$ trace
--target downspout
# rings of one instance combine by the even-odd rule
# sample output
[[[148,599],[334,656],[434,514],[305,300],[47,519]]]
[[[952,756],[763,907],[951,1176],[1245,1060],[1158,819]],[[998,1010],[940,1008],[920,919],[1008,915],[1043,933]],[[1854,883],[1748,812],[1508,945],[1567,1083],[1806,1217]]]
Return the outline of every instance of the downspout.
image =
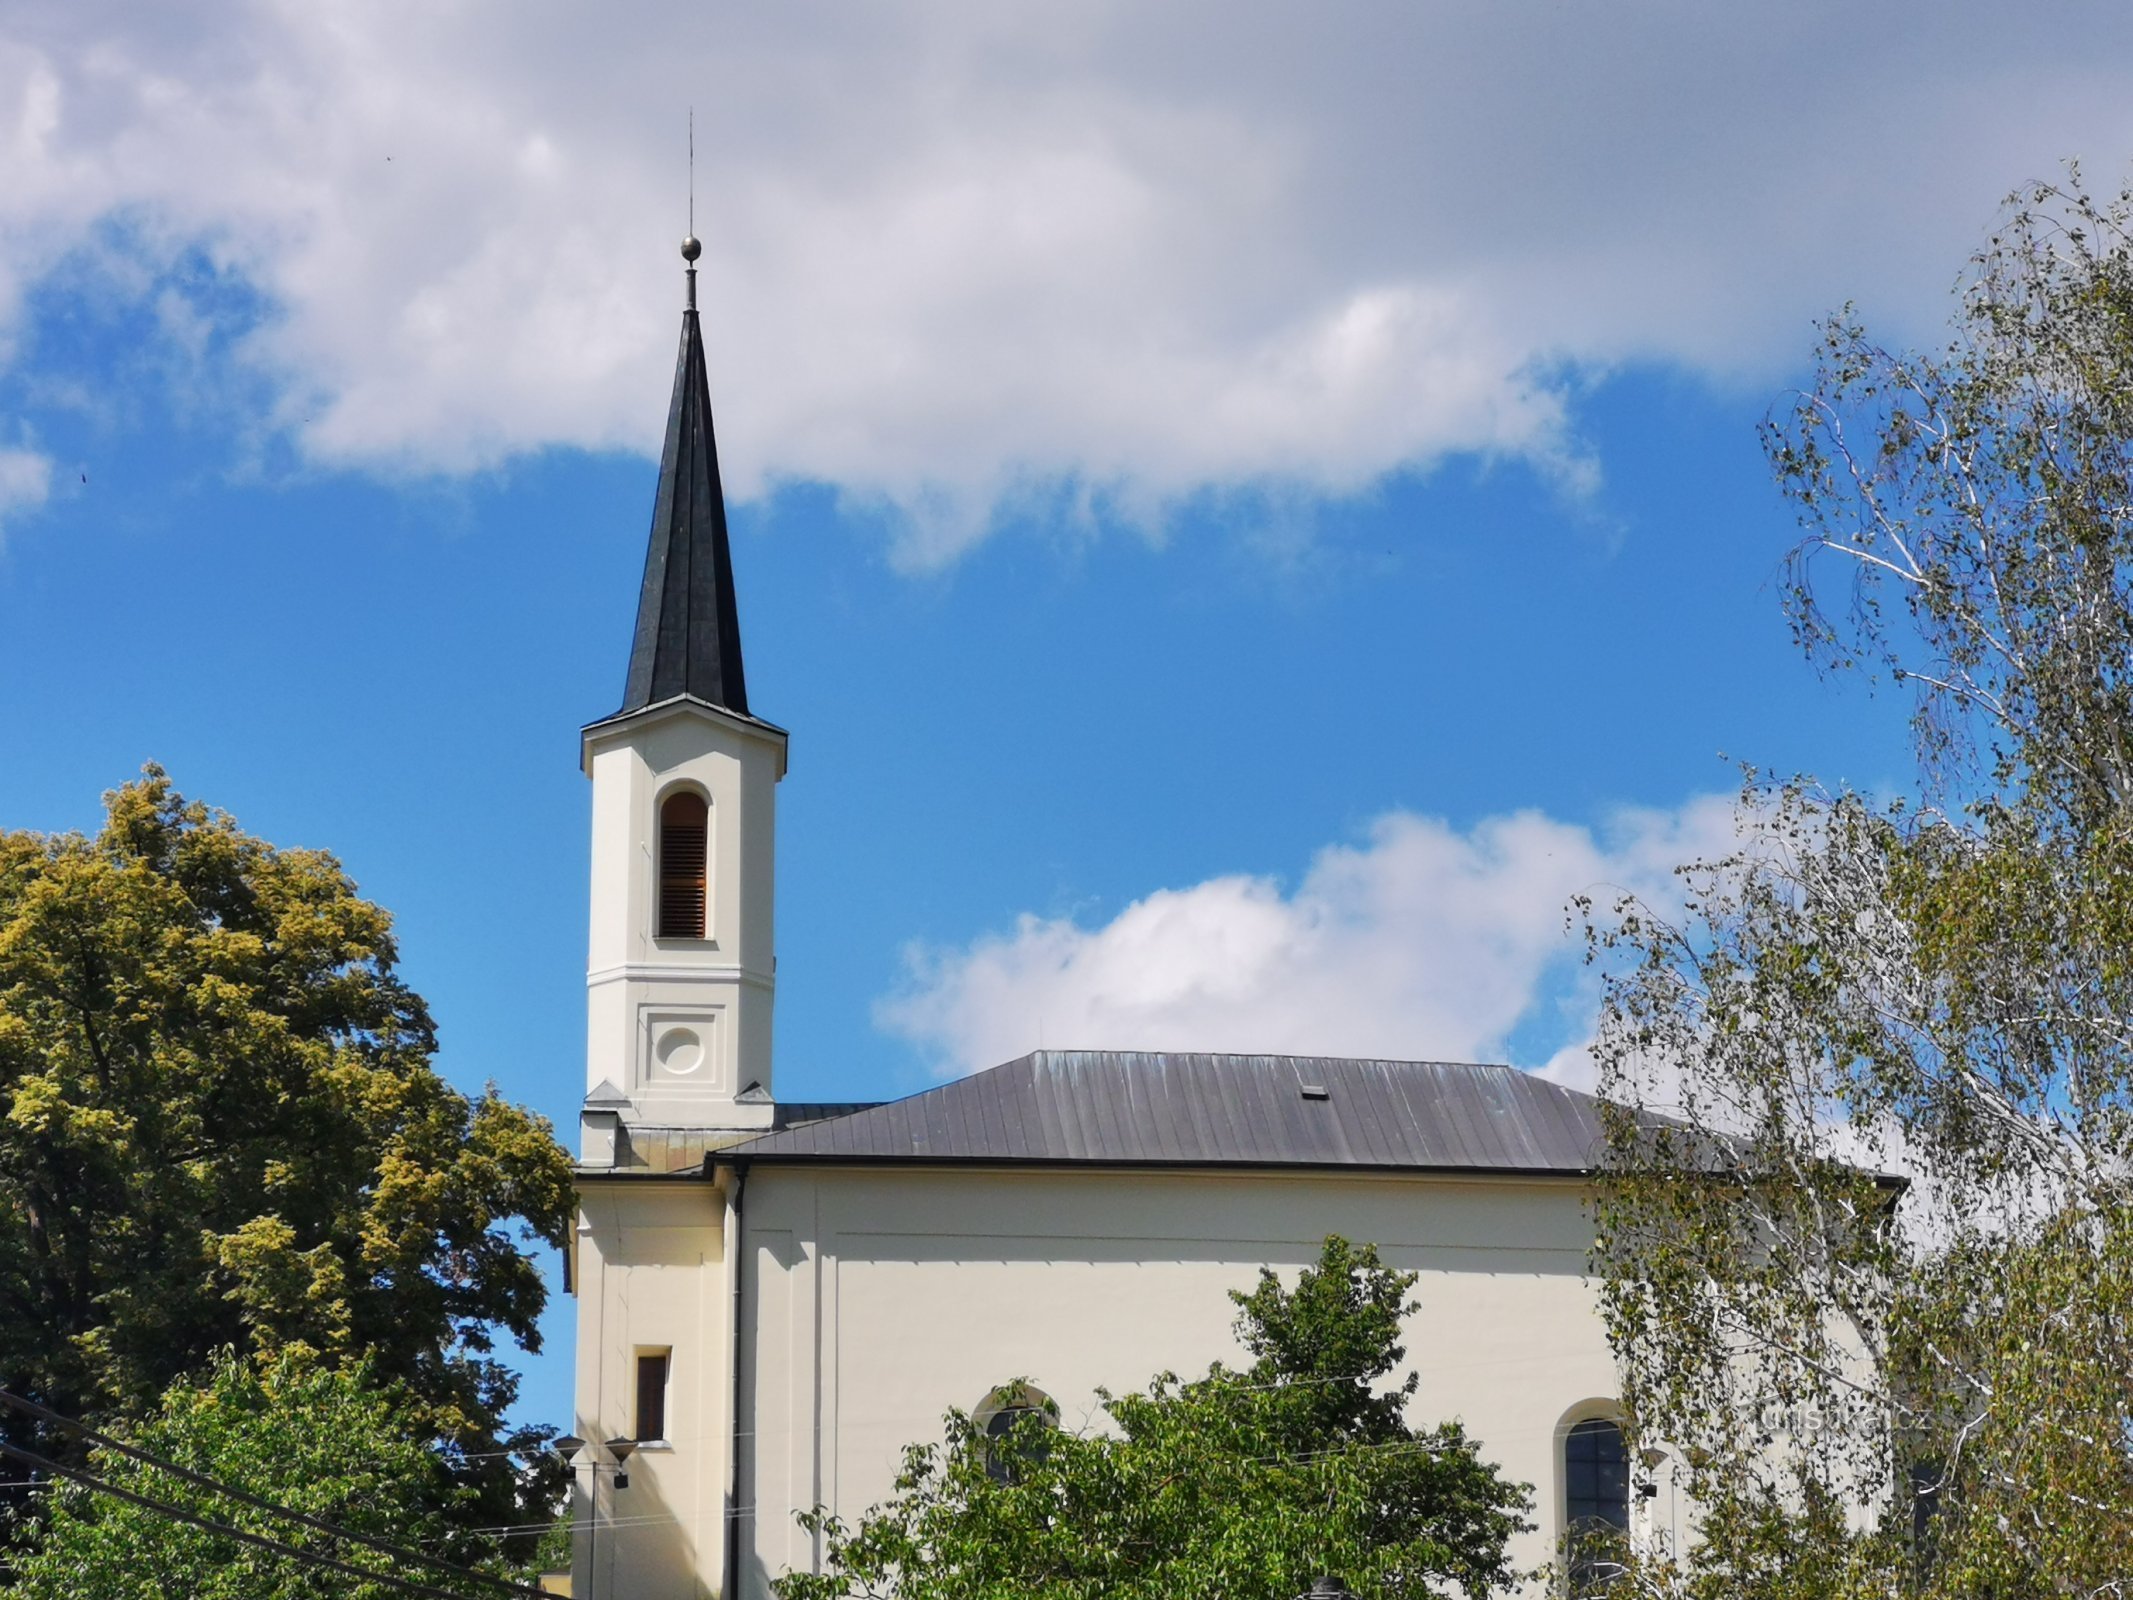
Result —
[[[747,1159],[739,1157],[728,1165],[730,1177],[724,1221],[724,1250],[732,1285],[728,1352],[731,1369],[728,1446],[724,1503],[726,1524],[724,1542],[725,1556],[721,1590],[722,1600],[734,1600],[739,1591],[738,1579],[741,1550],[741,1522],[738,1491],[741,1439],[743,1298],[742,1201],[747,1172]]]

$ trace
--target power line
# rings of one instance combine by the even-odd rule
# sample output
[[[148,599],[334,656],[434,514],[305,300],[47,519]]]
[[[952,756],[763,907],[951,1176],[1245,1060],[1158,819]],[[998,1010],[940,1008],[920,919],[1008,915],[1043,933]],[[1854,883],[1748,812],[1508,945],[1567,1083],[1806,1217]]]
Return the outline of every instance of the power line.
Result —
[[[447,1590],[375,1569],[368,1569],[194,1513],[185,1508],[125,1489],[84,1471],[0,1439],[0,1454],[28,1465],[71,1479],[98,1493],[107,1494],[169,1518],[288,1558],[431,1600],[465,1600],[465,1593]],[[512,1585],[513,1593],[551,1600],[544,1591]]]
[[[339,1539],[345,1540],[387,1556],[452,1574],[516,1596],[541,1596],[541,1591],[357,1533],[183,1467],[104,1434],[33,1401],[0,1388],[0,1404],[65,1430],[117,1455],[140,1462],[187,1483]]]

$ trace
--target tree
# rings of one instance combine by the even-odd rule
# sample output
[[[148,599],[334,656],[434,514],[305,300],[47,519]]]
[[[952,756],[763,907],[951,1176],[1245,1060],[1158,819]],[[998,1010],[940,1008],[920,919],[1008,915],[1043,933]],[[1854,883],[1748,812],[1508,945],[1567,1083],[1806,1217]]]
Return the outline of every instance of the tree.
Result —
[[[1419,1432],[1405,1420],[1417,1377],[1386,1383],[1405,1357],[1399,1334],[1414,1276],[1385,1269],[1373,1247],[1356,1248],[1335,1236],[1289,1290],[1268,1270],[1251,1293],[1235,1292],[1238,1337],[1254,1362],[1238,1371],[1219,1364],[1189,1383],[1164,1373],[1139,1394],[1099,1395],[1113,1431],[1068,1434],[1009,1389],[1013,1425],[990,1432],[964,1412],[950,1412],[943,1442],[908,1447],[894,1496],[850,1526],[819,1508],[800,1520],[826,1538],[825,1572],[778,1579],[782,1600],[895,1595],[901,1600],[1076,1600],[1288,1600],[1328,1572],[1368,1599],[1486,1593],[1511,1579],[1504,1548],[1530,1505],[1530,1491],[1504,1481],[1454,1422]]]
[[[515,1576],[500,1562],[497,1544],[465,1531],[454,1511],[474,1496],[427,1444],[405,1393],[375,1384],[365,1363],[329,1369],[302,1352],[286,1352],[262,1365],[224,1353],[198,1383],[182,1380],[127,1442],[150,1456],[340,1529],[497,1579]],[[310,1600],[396,1600],[399,1591],[235,1539],[78,1483],[60,1487],[45,1535],[20,1568],[13,1593],[24,1600]],[[136,1495],[349,1565],[472,1597],[498,1593],[448,1569],[407,1561],[310,1529],[116,1452],[97,1450],[88,1461],[94,1476]]]
[[[1789,606],[1801,643],[1827,669],[1868,671],[1910,692],[1918,761],[1916,792],[1893,802],[1757,778],[1744,794],[1737,854],[1689,870],[1688,911],[1677,920],[1626,902],[1591,925],[1610,982],[1598,1050],[1613,1115],[1601,1213],[1605,1303],[1639,1432],[1681,1459],[1709,1513],[1700,1547],[1681,1561],[1646,1559],[1639,1580],[1655,1592],[1765,1596],[2116,1594],[2133,1565],[2133,941],[2133,196],[2097,203],[2075,175],[2012,200],[2007,223],[1973,262],[1954,343],[1934,358],[1884,351],[1847,315],[1829,324],[1818,382],[1768,428],[1768,452],[1805,530],[1790,567]]]
[[[142,779],[106,795],[107,821],[97,837],[0,832],[0,1381],[66,1414],[100,1422],[147,1415],[167,1386],[224,1347],[267,1353],[300,1344],[331,1361],[367,1360],[379,1381],[403,1388],[425,1434],[450,1448],[455,1472],[478,1493],[460,1504],[474,1520],[503,1524],[543,1510],[549,1483],[523,1480],[499,1450],[540,1441],[504,1433],[516,1376],[493,1355],[498,1329],[536,1350],[545,1288],[527,1241],[561,1242],[570,1212],[570,1164],[544,1121],[489,1092],[471,1102],[433,1071],[434,1029],[424,1002],[398,977],[389,915],[360,897],[332,855],[267,845],[223,814],[182,798],[153,766]],[[45,1451],[73,1449],[65,1436],[32,1434],[16,1419],[8,1434]]]

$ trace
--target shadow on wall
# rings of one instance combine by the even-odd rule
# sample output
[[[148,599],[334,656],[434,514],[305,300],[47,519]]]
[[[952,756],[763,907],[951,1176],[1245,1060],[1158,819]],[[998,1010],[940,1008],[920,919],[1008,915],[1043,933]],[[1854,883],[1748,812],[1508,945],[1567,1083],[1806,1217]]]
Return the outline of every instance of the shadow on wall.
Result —
[[[590,1583],[580,1592],[591,1600],[711,1600],[718,1592],[702,1574],[717,1558],[723,1536],[723,1515],[714,1515],[708,1528],[691,1527],[692,1517],[665,1497],[659,1482],[659,1460],[669,1452],[658,1448],[633,1454],[622,1470],[628,1486],[616,1487],[614,1470],[604,1449],[591,1447],[601,1457],[596,1471],[580,1470],[573,1503],[580,1571],[589,1568]],[[597,1513],[589,1516],[585,1489],[589,1480],[597,1485]]]
[[[773,1600],[772,1582],[774,1575],[755,1550],[755,1542],[752,1537],[745,1540],[740,1561],[743,1581],[736,1593],[736,1600]]]

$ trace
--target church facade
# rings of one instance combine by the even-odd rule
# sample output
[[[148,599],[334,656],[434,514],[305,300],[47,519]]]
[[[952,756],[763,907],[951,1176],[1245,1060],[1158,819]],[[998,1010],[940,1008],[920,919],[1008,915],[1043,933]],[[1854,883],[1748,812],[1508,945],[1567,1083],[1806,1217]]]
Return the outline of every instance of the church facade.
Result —
[[[789,738],[749,707],[693,269],[622,708],[583,730],[583,764],[593,786],[587,1068],[570,1284],[578,1306],[574,1595],[602,1600],[762,1599],[779,1573],[812,1569],[822,1553],[795,1517],[818,1504],[852,1517],[888,1494],[905,1443],[936,1438],[950,1406],[986,1415],[1023,1379],[1067,1428],[1101,1424],[1094,1396],[1236,1356],[1228,1289],[1249,1287],[1263,1265],[1293,1273],[1331,1232],[1378,1245],[1388,1263],[1420,1274],[1407,1340],[1419,1422],[1458,1417],[1507,1476],[1534,1485],[1536,1528],[1513,1553],[1537,1569],[1580,1517],[1678,1538],[1664,1469],[1631,1469],[1616,1422],[1615,1369],[1586,1270],[1596,1103],[1507,1067],[1298,1057],[1043,1051],[892,1104],[827,1106],[779,1099],[773,1069],[775,805]]]

